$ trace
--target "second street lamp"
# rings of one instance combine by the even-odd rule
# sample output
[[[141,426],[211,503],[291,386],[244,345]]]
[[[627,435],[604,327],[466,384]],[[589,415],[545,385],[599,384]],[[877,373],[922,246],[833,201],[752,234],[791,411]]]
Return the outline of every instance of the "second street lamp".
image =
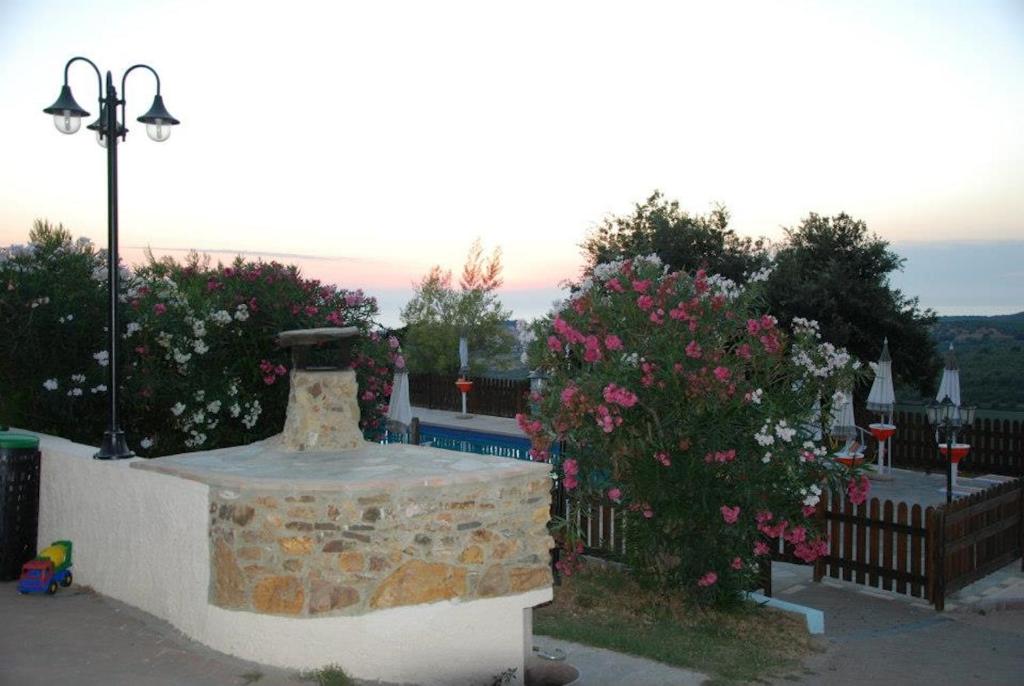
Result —
[[[76,102],[68,84],[69,69],[73,63],[81,61],[91,65],[97,77],[100,114],[97,120],[86,128],[96,132],[98,142],[107,152],[108,220],[108,291],[109,303],[107,328],[109,336],[107,382],[109,405],[109,420],[100,449],[95,455],[95,459],[125,459],[134,455],[127,445],[118,417],[119,328],[119,282],[117,160],[118,139],[125,140],[128,132],[124,125],[125,89],[127,76],[136,69],[145,69],[152,73],[156,81],[156,95],[149,111],[136,119],[146,125],[147,135],[157,143],[168,139],[172,127],[181,123],[168,113],[164,106],[160,89],[160,78],[156,71],[147,65],[138,64],[126,69],[121,80],[121,95],[119,99],[111,72],[106,72],[105,85],[99,69],[91,60],[77,55],[67,62],[64,69],[64,83],[57,101],[42,111],[53,116],[56,128],[63,134],[74,134],[79,130],[82,118],[90,114]],[[120,106],[120,123],[117,115]]]

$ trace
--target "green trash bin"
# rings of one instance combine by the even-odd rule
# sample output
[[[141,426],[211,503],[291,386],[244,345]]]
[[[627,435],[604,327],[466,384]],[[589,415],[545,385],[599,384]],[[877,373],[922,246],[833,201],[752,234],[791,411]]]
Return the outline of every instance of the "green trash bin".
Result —
[[[36,556],[38,525],[40,461],[39,439],[34,436],[7,431],[0,431],[0,581],[9,581],[19,578],[22,565]]]

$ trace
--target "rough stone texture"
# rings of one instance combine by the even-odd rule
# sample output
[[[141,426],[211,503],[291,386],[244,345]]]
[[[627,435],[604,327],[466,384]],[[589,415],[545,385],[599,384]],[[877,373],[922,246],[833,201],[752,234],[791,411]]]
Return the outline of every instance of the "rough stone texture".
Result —
[[[358,425],[360,413],[356,398],[358,389],[354,371],[313,372],[302,370],[292,370],[290,390],[285,427],[281,436],[283,449],[289,451],[333,451],[354,449],[364,445],[364,439]]]
[[[323,616],[364,614],[377,609],[455,599],[466,600],[511,595],[552,585],[548,552],[553,544],[546,527],[550,495],[550,479],[534,473],[505,475],[486,481],[462,483],[398,484],[386,490],[324,491],[300,492],[284,490],[268,494],[267,489],[210,489],[211,604],[228,609],[283,615]]]
[[[466,569],[442,563],[429,563],[418,560],[411,560],[387,577],[377,588],[370,602],[370,607],[376,609],[404,605],[434,602],[466,595]]]

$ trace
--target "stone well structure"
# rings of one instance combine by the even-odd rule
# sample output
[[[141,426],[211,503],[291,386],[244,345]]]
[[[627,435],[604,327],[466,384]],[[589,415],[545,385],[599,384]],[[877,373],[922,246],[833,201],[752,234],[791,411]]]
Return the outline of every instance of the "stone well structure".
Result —
[[[547,465],[408,445],[381,445],[364,442],[359,432],[354,373],[349,370],[322,371],[294,369],[285,433],[249,446],[147,460],[104,462],[88,459],[93,449],[44,436],[40,540],[70,538],[76,542],[76,580],[168,620],[188,635],[219,650],[264,663],[306,669],[339,663],[351,676],[400,683],[460,685],[490,684],[495,676],[513,669],[520,684],[531,643],[530,608],[551,599],[549,514],[551,484]]]

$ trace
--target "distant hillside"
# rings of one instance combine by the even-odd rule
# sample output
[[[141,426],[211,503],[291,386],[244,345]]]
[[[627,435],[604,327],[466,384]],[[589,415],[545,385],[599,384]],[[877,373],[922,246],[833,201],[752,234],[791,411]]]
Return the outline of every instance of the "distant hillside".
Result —
[[[938,351],[944,355],[952,341],[960,368],[961,392],[963,402],[977,405],[981,408],[1008,410],[1024,410],[1024,311],[1016,314],[995,316],[942,316],[933,328],[932,335]],[[925,400],[906,390],[897,393],[900,400]]]

